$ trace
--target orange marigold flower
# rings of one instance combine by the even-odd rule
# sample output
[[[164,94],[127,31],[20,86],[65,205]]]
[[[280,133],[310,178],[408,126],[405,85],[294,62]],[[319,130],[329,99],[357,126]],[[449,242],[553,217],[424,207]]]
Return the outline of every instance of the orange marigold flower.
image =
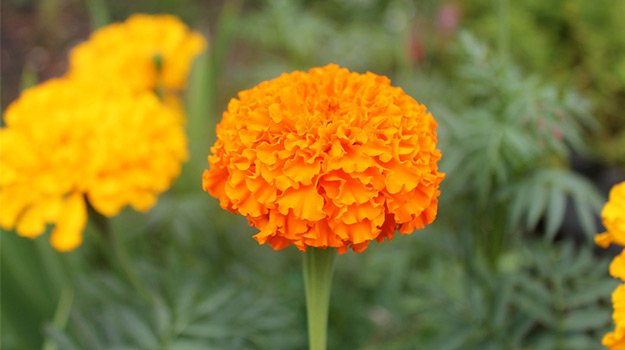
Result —
[[[442,156],[437,148],[436,122],[426,108],[404,93],[402,89],[391,86],[388,78],[370,73],[363,74],[353,73],[331,64],[322,68],[313,68],[307,73],[297,71],[263,83],[251,89],[239,93],[239,98],[231,100],[221,122],[217,127],[217,140],[208,159],[211,168],[203,173],[203,189],[219,199],[223,208],[246,216],[250,224],[261,231],[253,237],[261,244],[268,243],[275,249],[281,249],[293,244],[303,251],[307,247],[337,247],[342,254],[350,247],[357,252],[363,251],[371,240],[391,239],[396,229],[405,235],[432,222],[436,217],[440,183],[445,175],[438,172],[437,160]]]
[[[194,58],[208,46],[202,35],[192,31],[176,17],[171,15],[156,15],[134,14],[123,23],[114,23],[93,32],[88,40],[76,46],[70,53],[70,69],[68,73],[73,79],[78,79],[116,86],[124,84],[140,91],[160,88],[177,91],[183,88]]]
[[[615,331],[606,334],[602,340],[602,344],[612,350],[625,350],[625,284],[621,284],[612,294],[612,299],[614,311],[613,314],[613,320],[615,324]]]
[[[612,242],[625,247],[625,182],[615,185],[611,190],[609,196],[609,200],[604,207],[601,213],[606,232],[595,236],[595,242],[602,247],[608,247]]]
[[[43,233],[47,224],[57,224],[51,235],[51,243],[58,250],[65,251],[73,249],[81,243],[83,229],[87,221],[86,197],[95,210],[106,216],[114,216],[127,204],[140,211],[146,211],[154,205],[158,194],[168,189],[181,170],[181,162],[187,158],[186,138],[179,111],[160,102],[154,93],[146,91],[141,93],[124,91],[121,86],[116,90],[100,89],[96,86],[84,86],[68,79],[55,79],[24,91],[18,100],[11,104],[4,115],[6,126],[0,130],[0,225],[6,229],[16,228],[17,234],[33,238]]]

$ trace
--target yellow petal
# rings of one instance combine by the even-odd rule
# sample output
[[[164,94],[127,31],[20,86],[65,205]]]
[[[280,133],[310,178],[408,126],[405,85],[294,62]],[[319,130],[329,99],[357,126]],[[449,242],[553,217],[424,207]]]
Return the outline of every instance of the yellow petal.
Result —
[[[611,238],[609,233],[605,232],[606,233],[603,233],[595,235],[594,239],[596,244],[604,248],[606,248],[610,245],[611,241]]]
[[[52,197],[41,200],[34,204],[26,210],[20,219],[16,229],[18,234],[25,237],[34,238],[45,232],[46,227],[46,223],[50,223],[56,221],[62,208],[62,197]]]
[[[29,191],[23,187],[11,186],[7,188],[3,188],[0,192],[0,224],[4,229],[9,230],[14,227],[19,216],[25,209],[28,206],[35,200],[35,195],[34,191]]]
[[[55,228],[51,235],[51,243],[54,248],[60,251],[69,251],[74,249],[82,243],[82,232],[86,224],[87,218],[87,211],[84,196],[80,193],[75,193],[67,198]]]
[[[620,254],[615,257],[610,265],[609,271],[611,276],[618,278],[619,278],[625,281],[625,251],[622,251]]]

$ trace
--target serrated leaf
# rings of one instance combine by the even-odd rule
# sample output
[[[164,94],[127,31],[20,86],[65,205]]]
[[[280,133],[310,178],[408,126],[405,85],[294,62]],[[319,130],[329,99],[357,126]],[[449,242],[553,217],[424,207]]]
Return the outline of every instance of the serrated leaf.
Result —
[[[591,211],[590,210],[584,200],[578,197],[579,198],[575,198],[575,208],[578,215],[579,222],[582,227],[583,231],[587,236],[587,237],[592,238],[596,232],[596,229]]]
[[[140,346],[147,349],[154,349],[158,348],[158,340],[148,325],[134,313],[127,309],[120,309],[118,311],[120,320],[122,324],[122,328],[129,337],[134,340],[135,343]]]
[[[598,300],[603,299],[609,299],[613,290],[617,287],[619,283],[617,280],[607,279],[598,281],[586,286],[582,286],[579,290],[572,293],[571,295],[565,296],[566,304],[571,307],[593,303],[597,303]]]
[[[537,301],[537,300],[519,293],[514,300],[514,304],[518,306],[520,310],[529,316],[533,318],[538,320],[547,326],[552,326],[555,322],[549,303],[543,303]]]
[[[546,216],[545,235],[545,239],[548,241],[552,241],[561,225],[564,218],[565,211],[566,207],[566,197],[563,191],[559,189],[555,188],[551,192],[549,200],[549,204],[547,208]]]
[[[517,227],[520,225],[523,214],[525,212],[526,204],[531,200],[529,191],[523,186],[517,186],[513,194],[515,195],[512,201],[510,213],[510,222],[513,227]]]
[[[192,278],[184,283],[177,291],[177,294],[175,300],[175,312],[178,317],[186,319],[192,311],[193,300],[197,296],[198,290],[198,283],[196,279]]]
[[[601,309],[583,309],[581,310],[573,310],[566,316],[563,322],[563,326],[566,331],[577,332],[593,329],[599,329],[610,322],[611,317],[611,313]]]
[[[552,298],[552,294],[542,281],[530,275],[526,274],[521,274],[517,276],[519,286],[521,290],[527,294],[532,298],[535,298],[543,302],[547,305],[551,303]]]
[[[170,350],[225,350],[224,348],[210,345],[205,341],[190,339],[178,339],[167,348]]]
[[[530,344],[528,348],[534,350],[551,350],[555,349],[555,335],[551,333],[542,333]]]
[[[45,324],[44,329],[45,333],[48,338],[61,349],[72,350],[78,350],[78,348],[74,342],[64,333],[60,330],[53,324]]]
[[[495,297],[493,305],[494,314],[492,318],[495,324],[500,324],[504,323],[504,319],[510,310],[510,301],[513,296],[513,292],[514,282],[511,276],[510,278],[501,279],[502,285],[498,286],[495,290]]]
[[[201,339],[222,338],[236,333],[234,329],[230,325],[223,324],[217,321],[206,321],[202,322],[196,322],[186,327],[182,330],[181,334]]]
[[[194,315],[199,318],[204,317],[208,315],[213,313],[229,300],[232,299],[236,291],[234,288],[224,288],[213,294],[199,302],[194,308]]]
[[[528,209],[528,214],[526,224],[527,229],[532,230],[535,228],[547,205],[547,197],[546,192],[544,188],[538,184],[536,184],[532,187],[530,196],[532,199],[532,203]]]
[[[441,339],[433,344],[429,345],[431,349],[443,349],[450,350],[465,349],[466,345],[469,340],[473,335],[475,331],[474,329],[468,329],[460,329],[459,330],[446,332],[446,335]]]
[[[88,322],[79,312],[72,312],[70,316],[72,323],[78,330],[76,333],[77,338],[82,347],[90,349],[97,350],[101,349],[100,342],[93,328],[92,329],[93,325]]]
[[[152,309],[152,313],[157,332],[160,334],[165,333],[167,328],[169,327],[172,321],[171,313],[168,307],[161,298],[155,298],[154,305]]]
[[[597,339],[595,339],[585,334],[575,334],[571,335],[567,335],[564,339],[565,339],[565,349],[570,350],[582,350],[595,349],[598,343]]]

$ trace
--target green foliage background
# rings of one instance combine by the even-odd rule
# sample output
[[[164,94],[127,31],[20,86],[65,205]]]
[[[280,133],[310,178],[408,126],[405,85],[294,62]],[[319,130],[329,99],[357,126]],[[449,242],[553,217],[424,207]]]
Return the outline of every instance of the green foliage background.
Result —
[[[304,294],[300,252],[292,247],[279,252],[256,244],[244,218],[227,213],[201,188],[200,179],[220,115],[236,92],[285,72],[334,62],[353,71],[382,73],[430,109],[439,123],[441,169],[448,174],[442,185],[438,219],[426,229],[379,244],[374,243],[362,254],[348,253],[338,257],[330,311],[329,349],[423,349],[436,350],[475,349],[598,350],[601,338],[611,327],[610,294],[618,283],[608,275],[609,253],[595,251],[591,236],[601,230],[596,218],[606,198],[589,179],[572,169],[571,158],[580,155],[606,167],[614,167],[622,182],[625,158],[625,2],[568,0],[510,2],[506,0],[465,2],[389,0],[355,0],[291,1],[283,0],[202,2],[196,1],[13,0],[7,2],[2,16],[31,14],[37,24],[32,47],[43,47],[63,63],[65,51],[86,35],[65,22],[67,18],[94,28],[138,12],[176,14],[209,37],[210,49],[196,61],[186,95],[191,158],[173,187],[146,216],[129,210],[110,220],[111,237],[103,237],[95,220],[89,223],[84,244],[74,252],[61,254],[50,248],[46,235],[32,241],[7,231],[1,234],[1,345],[2,349],[172,349],[306,349]],[[55,74],[36,61],[24,59],[18,70],[22,87]],[[15,82],[3,66],[3,107],[17,96],[5,82]],[[567,221],[586,234],[580,238],[567,231]]]

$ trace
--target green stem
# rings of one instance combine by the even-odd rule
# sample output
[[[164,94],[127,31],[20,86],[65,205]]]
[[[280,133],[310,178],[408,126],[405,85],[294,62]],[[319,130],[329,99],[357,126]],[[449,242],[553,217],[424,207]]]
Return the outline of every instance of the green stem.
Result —
[[[110,13],[107,6],[105,0],[85,0],[85,3],[89,17],[90,23],[92,29],[97,29],[103,27],[111,22],[110,17]]]
[[[113,268],[117,268],[145,301],[152,302],[152,295],[137,273],[133,268],[131,264],[124,246],[115,232],[111,230],[108,218],[96,211],[87,200],[88,215],[103,237],[103,244],[106,256],[112,260],[111,264]]]
[[[331,285],[333,270],[333,264],[336,253],[336,249],[330,248],[325,249],[308,247],[304,255],[304,277],[306,298],[309,342],[309,350],[326,350],[327,342],[327,324]]]
[[[508,55],[508,9],[509,5],[508,0],[497,0],[498,14],[498,47],[500,58],[500,62],[503,68],[506,64]]]
[[[52,323],[60,330],[64,329],[68,321],[74,297],[74,290],[70,287],[64,286],[61,291],[57,308],[55,313],[53,319]],[[58,345],[54,342],[48,337],[45,341],[42,350],[56,350]]]

